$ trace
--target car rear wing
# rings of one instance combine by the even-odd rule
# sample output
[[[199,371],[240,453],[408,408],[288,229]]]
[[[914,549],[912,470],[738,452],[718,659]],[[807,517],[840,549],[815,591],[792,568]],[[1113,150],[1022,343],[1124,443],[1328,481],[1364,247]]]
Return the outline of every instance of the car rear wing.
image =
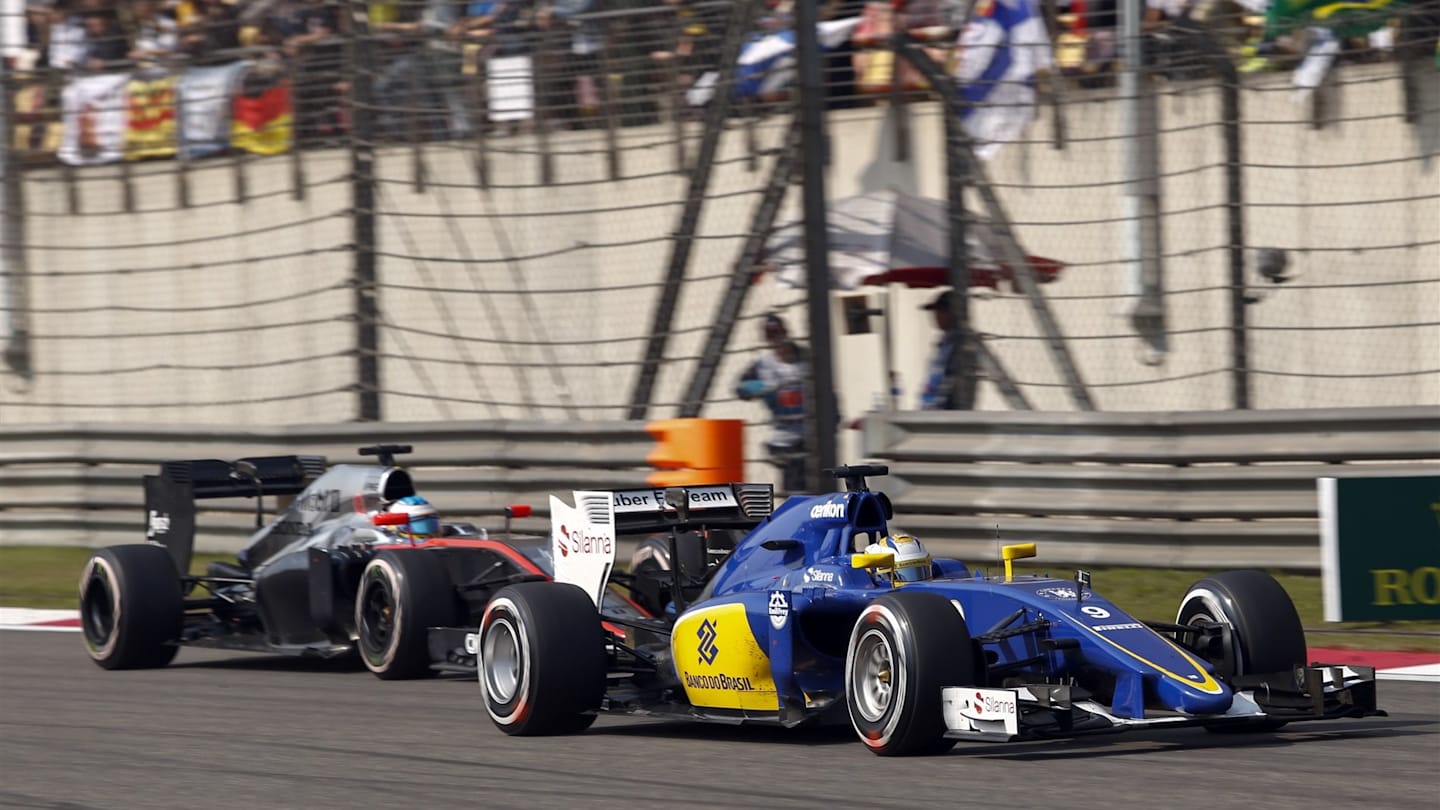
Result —
[[[166,546],[182,576],[188,571],[194,545],[196,500],[235,497],[257,498],[257,515],[261,515],[263,495],[279,496],[300,494],[311,481],[325,472],[327,464],[324,456],[291,455],[241,458],[233,461],[214,459],[181,460],[162,462],[158,475],[144,475],[146,540]]]
[[[577,585],[589,595],[598,608],[602,604],[604,590],[614,567],[618,537],[666,532],[675,533],[699,529],[751,529],[765,520],[774,509],[773,485],[737,483],[699,486],[646,489],[573,491],[573,506],[558,497],[550,496],[552,557],[555,581]]]
[[[703,528],[718,529],[751,529],[770,515],[774,507],[774,490],[772,484],[750,483],[725,484],[632,490],[611,490],[617,536],[638,535],[669,531],[684,531]]]

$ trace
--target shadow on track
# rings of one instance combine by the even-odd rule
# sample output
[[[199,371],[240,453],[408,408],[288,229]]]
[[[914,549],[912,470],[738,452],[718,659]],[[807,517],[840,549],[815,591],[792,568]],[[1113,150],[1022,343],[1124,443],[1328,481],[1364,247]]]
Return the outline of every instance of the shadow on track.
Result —
[[[664,739],[677,741],[702,740],[708,742],[733,742],[756,743],[784,746],[858,745],[859,741],[853,729],[847,725],[823,725],[789,729],[766,725],[726,725],[678,720],[658,720],[640,717],[628,718],[620,717],[613,723],[595,726],[584,733],[588,736],[605,736]]]
[[[1098,758],[1134,755],[1142,750],[1152,754],[1178,753],[1231,748],[1283,748],[1326,741],[1378,738],[1433,737],[1433,732],[1412,730],[1417,727],[1434,727],[1432,722],[1378,718],[1365,721],[1363,726],[1356,727],[1352,719],[1343,729],[1327,724],[1321,728],[1289,728],[1275,732],[1251,734],[1216,734],[1197,728],[1178,729],[1168,732],[1119,732],[1070,738],[1007,743],[962,745],[950,752],[950,756],[979,757],[1019,762]]]
[[[354,673],[368,673],[357,655],[352,653],[332,658],[279,655],[255,654],[240,654],[234,657],[218,657],[199,660],[181,660],[169,665],[170,669],[261,670],[280,672]]]

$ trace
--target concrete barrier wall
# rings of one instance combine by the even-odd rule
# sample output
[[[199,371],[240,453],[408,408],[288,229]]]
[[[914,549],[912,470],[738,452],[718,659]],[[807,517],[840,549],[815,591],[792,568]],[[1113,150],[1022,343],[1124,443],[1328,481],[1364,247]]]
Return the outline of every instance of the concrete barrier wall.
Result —
[[[513,420],[415,423],[317,424],[270,428],[229,428],[177,425],[66,424],[51,426],[0,426],[0,487],[11,494],[0,508],[0,545],[75,545],[96,547],[142,540],[145,525],[141,476],[157,474],[161,461],[177,459],[233,459],[251,456],[300,454],[325,456],[330,463],[375,463],[356,454],[358,447],[378,443],[411,443],[415,452],[397,457],[397,462],[412,471],[418,490],[440,508],[448,519],[472,521],[483,527],[499,527],[506,504],[523,503],[534,507],[535,517],[519,521],[517,528],[548,531],[548,496],[586,488],[643,488],[649,470],[643,458],[653,445],[641,424],[630,422],[557,423]],[[204,551],[237,552],[254,530],[255,501],[243,498],[198,501],[197,548]],[[276,506],[273,498],[265,500],[266,513],[273,516]]]
[[[1440,408],[1407,408],[1178,413],[1109,413],[915,412],[867,418],[865,454],[890,463],[892,475],[870,482],[893,497],[896,528],[919,535],[937,553],[982,563],[995,557],[996,540],[1043,543],[1042,557],[1056,563],[1214,567],[1256,566],[1319,570],[1316,477],[1434,474],[1440,467]],[[537,513],[518,527],[546,532],[549,495],[580,489],[645,487],[645,455],[653,446],[640,423],[525,421],[518,420],[320,425],[241,429],[205,427],[96,424],[0,427],[0,544],[100,546],[141,540],[145,524],[140,476],[157,472],[160,460],[286,454],[323,454],[332,463],[355,463],[357,447],[376,442],[413,442],[415,452],[398,460],[412,471],[418,488],[450,518],[498,527],[505,504],[529,503]],[[197,548],[234,553],[253,531],[254,501],[241,498],[200,501]]]

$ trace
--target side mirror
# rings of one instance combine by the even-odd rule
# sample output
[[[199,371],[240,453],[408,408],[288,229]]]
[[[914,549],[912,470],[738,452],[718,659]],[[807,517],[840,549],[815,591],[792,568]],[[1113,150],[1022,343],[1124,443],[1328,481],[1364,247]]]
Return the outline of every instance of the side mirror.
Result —
[[[882,566],[892,566],[894,562],[894,553],[858,553],[851,556],[851,564],[852,568],[861,569],[867,569]]]
[[[520,518],[532,516],[532,509],[530,505],[522,504],[513,504],[506,506],[504,510],[505,520],[505,533],[508,537],[511,532],[511,523],[513,518]]]
[[[1019,544],[1002,546],[1002,555],[1005,571],[1005,580],[1008,582],[1013,580],[1013,561],[1017,559],[1034,558],[1037,554],[1037,548],[1035,543]]]

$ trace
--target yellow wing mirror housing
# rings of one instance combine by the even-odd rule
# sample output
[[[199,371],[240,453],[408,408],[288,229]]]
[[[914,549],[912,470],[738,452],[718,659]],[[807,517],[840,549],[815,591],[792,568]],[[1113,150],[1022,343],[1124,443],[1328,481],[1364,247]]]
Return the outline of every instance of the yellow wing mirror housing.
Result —
[[[1032,558],[1037,556],[1037,547],[1035,543],[1006,545],[1002,547],[1002,558],[1004,562],[1005,574],[1005,582],[1013,581],[1013,561],[1017,559]]]
[[[894,555],[890,553],[859,553],[851,555],[851,562],[852,568],[861,569],[865,569],[893,565]]]
[[[883,571],[888,572],[894,569],[894,554],[886,552],[880,553],[858,553],[851,555],[851,564],[852,568],[869,570],[873,576]],[[892,587],[897,583],[891,582]]]

